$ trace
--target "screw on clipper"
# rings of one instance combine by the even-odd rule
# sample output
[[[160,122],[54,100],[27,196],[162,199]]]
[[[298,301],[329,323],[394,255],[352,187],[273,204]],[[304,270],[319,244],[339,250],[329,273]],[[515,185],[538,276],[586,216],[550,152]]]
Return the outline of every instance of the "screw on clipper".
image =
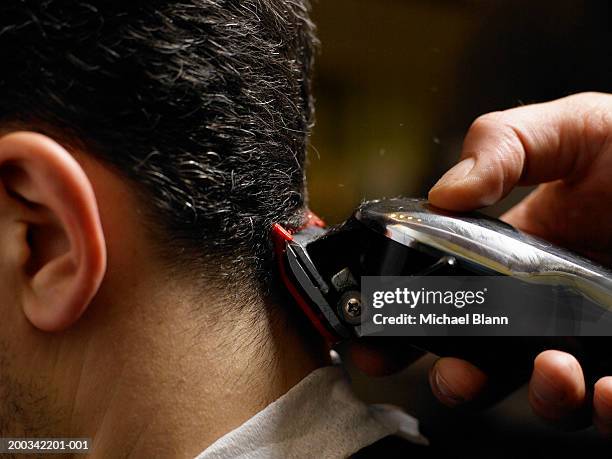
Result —
[[[338,305],[339,312],[344,320],[345,321],[350,324],[355,325],[360,324],[363,310],[361,297],[359,291],[349,291],[344,293],[340,299]]]

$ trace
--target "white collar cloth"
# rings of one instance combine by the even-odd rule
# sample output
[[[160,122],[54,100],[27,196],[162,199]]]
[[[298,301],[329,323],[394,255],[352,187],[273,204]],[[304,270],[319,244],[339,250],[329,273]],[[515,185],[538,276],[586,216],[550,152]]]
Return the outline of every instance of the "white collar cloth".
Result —
[[[396,407],[389,405],[369,405],[360,400],[353,394],[347,377],[341,367],[330,366],[316,369],[284,395],[237,428],[220,438],[195,459],[224,459],[229,458],[252,459],[297,459],[314,457],[335,458],[348,457],[365,447],[389,435],[397,435],[415,443],[427,444],[427,439],[419,433],[418,420]]]

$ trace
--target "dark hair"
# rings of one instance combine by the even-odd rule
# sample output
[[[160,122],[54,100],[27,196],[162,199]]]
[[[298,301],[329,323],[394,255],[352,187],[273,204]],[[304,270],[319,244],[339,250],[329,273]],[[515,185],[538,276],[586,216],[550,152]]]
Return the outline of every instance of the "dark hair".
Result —
[[[135,0],[66,1],[58,0],[3,0],[0,5],[0,123],[10,122],[49,125],[84,143],[93,153],[131,179],[142,192],[145,214],[152,215],[161,231],[161,245],[168,261],[213,275],[241,274],[266,281],[271,257],[269,230],[275,220],[293,227],[301,222],[305,205],[304,163],[307,140],[312,121],[310,75],[315,39],[307,0],[186,0],[177,1]],[[214,259],[215,268],[205,268]]]

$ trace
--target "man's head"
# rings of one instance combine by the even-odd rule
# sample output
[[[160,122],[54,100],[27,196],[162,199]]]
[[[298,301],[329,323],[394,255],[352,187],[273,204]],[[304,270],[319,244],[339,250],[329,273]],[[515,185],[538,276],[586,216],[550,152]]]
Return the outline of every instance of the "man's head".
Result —
[[[131,182],[135,192],[139,190],[141,212],[160,239],[159,247],[170,263],[201,275],[243,272],[249,277],[267,272],[269,256],[268,230],[274,220],[296,225],[304,205],[304,165],[306,140],[312,120],[310,77],[314,38],[306,1],[288,2],[279,0],[162,2],[154,0],[83,2],[53,0],[41,2],[8,1],[0,5],[0,59],[4,66],[0,76],[0,127],[4,130],[33,130],[47,134],[62,145],[90,154]],[[209,269],[211,260],[222,263],[223,269]]]
[[[109,1],[9,0],[0,4],[0,135],[0,243],[0,313],[5,319],[0,330],[0,344],[7,346],[12,375],[28,371],[24,361],[49,339],[60,340],[66,334],[88,333],[95,321],[114,325],[116,314],[129,314],[110,305],[137,303],[144,290],[161,298],[165,292],[184,291],[185,297],[202,295],[202,302],[221,303],[230,308],[265,293],[271,277],[269,228],[276,220],[292,227],[302,222],[305,205],[304,161],[308,134],[312,121],[310,78],[314,41],[308,1],[258,0]],[[158,324],[185,299],[172,297],[165,311],[148,311]],[[198,304],[201,319],[217,320],[207,305]],[[63,332],[52,338],[37,330]],[[10,386],[5,376],[0,392]]]

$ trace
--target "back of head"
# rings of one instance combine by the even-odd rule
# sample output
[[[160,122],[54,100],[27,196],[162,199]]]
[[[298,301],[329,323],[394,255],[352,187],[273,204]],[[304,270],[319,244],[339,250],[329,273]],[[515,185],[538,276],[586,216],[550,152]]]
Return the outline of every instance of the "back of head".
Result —
[[[233,286],[255,277],[262,286],[267,284],[271,254],[268,239],[269,226],[276,221],[292,226],[300,224],[305,206],[304,162],[307,139],[312,120],[310,77],[314,39],[308,1],[258,0],[109,1],[9,0],[0,4],[0,63],[0,128],[11,126],[44,132],[65,145],[79,144],[132,183],[162,254],[169,265],[200,278],[222,280]]]

